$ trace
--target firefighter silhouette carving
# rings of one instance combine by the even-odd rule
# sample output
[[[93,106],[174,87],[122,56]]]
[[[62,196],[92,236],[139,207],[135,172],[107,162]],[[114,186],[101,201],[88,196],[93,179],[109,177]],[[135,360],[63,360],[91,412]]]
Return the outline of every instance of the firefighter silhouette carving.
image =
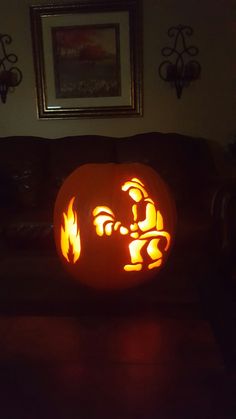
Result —
[[[137,178],[133,178],[124,183],[121,187],[122,191],[127,192],[133,202],[131,206],[133,221],[129,226],[122,226],[121,222],[116,220],[114,212],[109,207],[103,206],[97,206],[93,211],[94,220],[93,223],[96,229],[97,235],[102,236],[106,235],[109,236],[115,232],[118,232],[123,235],[129,235],[130,239],[129,247],[130,259],[129,263],[123,267],[125,271],[141,271],[143,267],[144,262],[143,258],[144,254],[148,255],[148,270],[162,265],[163,251],[159,246],[160,241],[163,237],[165,241],[164,251],[167,251],[170,245],[170,234],[164,230],[164,226],[162,214],[157,208],[153,200],[149,197],[144,184]],[[139,217],[143,210],[145,213],[144,219]]]

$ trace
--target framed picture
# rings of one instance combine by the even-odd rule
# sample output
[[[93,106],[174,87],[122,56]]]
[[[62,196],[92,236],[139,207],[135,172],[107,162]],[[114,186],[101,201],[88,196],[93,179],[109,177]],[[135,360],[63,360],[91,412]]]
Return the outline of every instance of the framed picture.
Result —
[[[142,53],[141,36],[141,24],[139,0],[79,0],[76,4],[40,5],[30,7],[31,26],[36,80],[38,118],[43,119],[50,119],[88,117],[142,116],[142,68],[141,57]]]

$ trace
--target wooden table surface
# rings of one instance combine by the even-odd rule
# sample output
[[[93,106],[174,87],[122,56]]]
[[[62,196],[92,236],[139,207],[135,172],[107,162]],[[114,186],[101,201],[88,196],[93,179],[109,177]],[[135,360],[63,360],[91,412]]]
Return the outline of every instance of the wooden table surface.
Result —
[[[118,316],[51,317],[23,316],[0,317],[0,419],[151,419],[168,419],[172,418],[185,419],[236,419],[236,394],[232,377],[225,371],[220,352],[208,322],[198,315],[173,313],[148,313],[140,315]]]

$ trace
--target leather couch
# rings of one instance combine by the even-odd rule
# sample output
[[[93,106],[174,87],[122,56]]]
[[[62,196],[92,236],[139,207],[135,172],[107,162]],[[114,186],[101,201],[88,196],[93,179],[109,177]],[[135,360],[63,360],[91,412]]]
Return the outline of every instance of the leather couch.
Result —
[[[27,136],[15,136],[0,139],[0,279],[0,310],[4,313],[33,313],[37,314],[83,313],[120,313],[171,307],[189,305],[198,307],[199,300],[208,311],[208,304],[219,304],[210,300],[216,286],[220,298],[230,275],[235,247],[235,223],[233,215],[235,204],[235,177],[223,170],[228,164],[220,147],[214,143],[201,138],[195,138],[173,133],[148,132],[124,138],[116,138],[91,135],[51,139]],[[56,254],[53,237],[53,208],[58,191],[64,179],[78,166],[90,162],[113,162],[120,163],[135,161],[145,163],[154,168],[168,184],[176,203],[177,213],[177,228],[175,242],[167,264],[154,280],[146,284],[135,288],[117,292],[100,292],[89,289],[68,278]],[[218,165],[219,155],[223,166]]]

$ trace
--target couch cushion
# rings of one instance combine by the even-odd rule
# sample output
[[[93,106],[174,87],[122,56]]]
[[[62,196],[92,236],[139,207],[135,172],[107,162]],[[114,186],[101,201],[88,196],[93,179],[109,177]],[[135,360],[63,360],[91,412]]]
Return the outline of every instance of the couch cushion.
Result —
[[[1,191],[1,207],[7,208],[9,211],[18,212],[29,210],[37,210],[44,206],[48,195],[49,151],[47,141],[41,138],[35,137],[23,137],[10,137],[1,139],[0,144],[1,166],[0,165]]]

